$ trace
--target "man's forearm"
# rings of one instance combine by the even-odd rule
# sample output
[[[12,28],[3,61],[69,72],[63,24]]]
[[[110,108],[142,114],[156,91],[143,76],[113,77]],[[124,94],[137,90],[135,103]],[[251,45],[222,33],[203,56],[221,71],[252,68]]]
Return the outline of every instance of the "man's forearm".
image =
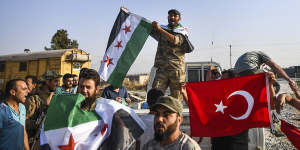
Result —
[[[288,103],[298,110],[300,111],[300,100],[294,97],[293,97],[289,103],[288,101]]]
[[[272,60],[269,60],[266,64],[271,67],[274,71],[286,80],[290,82],[292,80],[290,78],[282,68]]]
[[[26,150],[30,150],[28,140],[28,136],[26,131],[24,127],[24,149]]]

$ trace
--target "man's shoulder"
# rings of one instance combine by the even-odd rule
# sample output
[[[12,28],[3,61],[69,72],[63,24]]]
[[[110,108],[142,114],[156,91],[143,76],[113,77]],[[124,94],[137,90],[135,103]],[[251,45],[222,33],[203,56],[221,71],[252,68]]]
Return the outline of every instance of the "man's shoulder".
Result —
[[[146,143],[142,148],[142,150],[150,150],[155,149],[153,148],[159,146],[159,143],[153,139],[152,139],[147,142]]]
[[[112,88],[111,84],[110,86],[106,86],[104,89],[104,91],[110,91]]]
[[[4,103],[1,103],[0,106],[0,113],[4,113],[2,112],[5,111],[7,107],[8,106]]]
[[[183,133],[183,141],[182,139],[183,145],[183,150],[201,150],[201,149],[198,143],[189,136],[187,134]]]

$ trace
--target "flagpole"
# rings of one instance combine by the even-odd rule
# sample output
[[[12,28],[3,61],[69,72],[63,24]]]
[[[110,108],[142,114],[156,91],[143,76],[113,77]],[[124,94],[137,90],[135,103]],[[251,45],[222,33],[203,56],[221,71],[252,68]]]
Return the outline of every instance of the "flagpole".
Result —
[[[124,0],[121,0],[121,8],[124,7],[125,7],[124,2]]]

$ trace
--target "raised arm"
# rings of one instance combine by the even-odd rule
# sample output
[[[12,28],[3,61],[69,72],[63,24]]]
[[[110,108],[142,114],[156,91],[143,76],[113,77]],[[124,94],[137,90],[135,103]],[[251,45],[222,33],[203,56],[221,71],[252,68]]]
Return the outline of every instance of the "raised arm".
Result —
[[[277,64],[271,59],[265,63],[267,64],[267,65],[271,67],[274,71],[286,80],[288,81],[290,86],[293,91],[298,91],[298,87],[295,81],[292,80],[281,67]]]

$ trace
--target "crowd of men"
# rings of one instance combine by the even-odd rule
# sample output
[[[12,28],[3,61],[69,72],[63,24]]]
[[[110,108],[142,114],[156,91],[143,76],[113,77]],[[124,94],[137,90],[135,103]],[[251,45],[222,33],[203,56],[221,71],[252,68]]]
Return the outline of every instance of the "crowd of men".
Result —
[[[28,76],[24,79],[15,79],[11,80],[6,83],[5,99],[0,105],[0,149],[50,149],[48,143],[39,143],[40,130],[49,106],[53,95],[58,94],[71,94],[80,93],[86,98],[81,104],[81,109],[88,111],[94,111],[97,98],[102,97],[114,100],[127,105],[130,101],[126,88],[123,86],[119,88],[111,86],[106,87],[102,93],[100,93],[100,78],[98,72],[92,69],[83,68],[80,72],[79,76],[70,74],[61,75],[54,71],[48,71],[42,75],[40,81],[34,76]],[[173,9],[168,12],[168,26],[163,27],[156,21],[152,22],[153,29],[151,36],[155,38],[158,42],[157,53],[155,59],[155,66],[157,69],[152,89],[147,94],[147,106],[144,108],[149,108],[150,112],[153,116],[152,125],[146,131],[154,132],[151,138],[142,136],[139,141],[143,143],[142,150],[172,150],[176,149],[189,150],[200,150],[199,144],[186,134],[181,131],[179,127],[183,121],[182,113],[183,109],[181,101],[184,100],[188,105],[188,97],[185,88],[185,81],[184,56],[186,52],[191,52],[193,48],[188,39],[187,35],[177,30],[185,29],[178,23],[181,19],[181,13],[177,10]],[[295,92],[296,98],[286,93],[281,94],[277,97],[273,94],[273,104],[279,114],[282,107],[286,102],[300,110],[300,94],[296,83],[288,77],[286,73],[267,55],[259,51],[253,51],[243,54],[237,61],[234,69],[221,71],[221,70],[210,66],[207,76],[207,80],[217,80],[254,74],[262,72],[261,66],[264,64],[268,65],[275,73],[287,80],[291,88]],[[224,137],[216,137],[211,140],[213,150],[225,149],[236,150],[248,150],[248,129],[236,135]],[[275,78],[273,73],[269,73],[270,83],[274,84]],[[171,96],[164,96],[168,86],[171,90]],[[63,82],[62,86],[58,86],[61,76]]]

